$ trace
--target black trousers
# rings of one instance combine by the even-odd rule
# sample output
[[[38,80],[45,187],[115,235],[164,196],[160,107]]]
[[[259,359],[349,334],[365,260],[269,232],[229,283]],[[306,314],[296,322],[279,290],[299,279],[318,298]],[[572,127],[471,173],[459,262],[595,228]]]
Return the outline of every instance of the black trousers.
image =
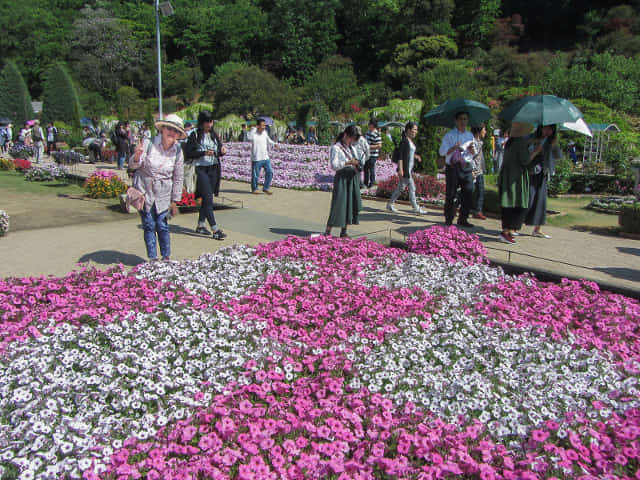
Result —
[[[519,230],[522,226],[525,217],[527,213],[527,209],[522,207],[501,207],[502,227],[503,230]]]
[[[202,199],[199,215],[199,222],[204,222],[205,218],[211,227],[215,227],[216,223],[213,211],[213,198],[215,186],[219,184],[220,170],[220,164],[209,166],[196,166],[196,187],[198,192]]]
[[[461,191],[461,203],[458,221],[464,223],[467,219],[472,206],[473,194],[473,177],[471,168],[467,171],[459,168],[447,165],[445,169],[446,183],[446,188],[444,212],[446,224],[452,223],[456,213],[455,200],[459,187]]]

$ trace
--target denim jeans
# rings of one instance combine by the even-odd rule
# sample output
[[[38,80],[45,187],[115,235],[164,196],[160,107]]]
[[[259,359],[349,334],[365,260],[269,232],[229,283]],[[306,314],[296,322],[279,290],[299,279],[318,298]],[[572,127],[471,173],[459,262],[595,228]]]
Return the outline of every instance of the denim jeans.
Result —
[[[401,196],[402,192],[408,188],[410,201],[414,210],[419,210],[419,205],[417,205],[415,184],[412,177],[407,178],[401,177],[396,188],[392,194],[389,203],[391,205],[393,205],[397,199]]]
[[[364,172],[364,182],[363,182],[366,187],[370,187],[374,184],[376,179],[375,176],[375,168],[377,157],[369,157],[367,161],[365,162],[363,170]]]
[[[252,162],[252,173],[251,188],[252,192],[257,190],[258,184],[258,180],[261,168],[264,168],[265,172],[265,178],[263,188],[264,191],[268,191],[273,177],[273,171],[271,165],[270,158],[265,160]]]
[[[170,245],[170,238],[169,227],[167,221],[168,210],[158,213],[154,204],[149,212],[142,210],[140,212],[144,234],[143,234],[148,257],[151,261],[157,258],[156,237],[157,232],[157,239],[160,245],[160,249],[162,257],[170,257],[171,252]]]
[[[121,157],[119,154],[117,162],[117,167],[118,169],[122,169],[123,168],[126,157],[126,155],[122,155]]]

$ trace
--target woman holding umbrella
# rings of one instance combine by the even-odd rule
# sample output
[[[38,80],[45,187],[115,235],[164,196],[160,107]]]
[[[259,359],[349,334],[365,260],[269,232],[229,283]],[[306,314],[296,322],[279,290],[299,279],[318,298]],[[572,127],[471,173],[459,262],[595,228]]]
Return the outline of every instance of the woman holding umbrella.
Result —
[[[525,220],[525,225],[534,226],[532,236],[540,238],[550,239],[551,236],[542,232],[540,227],[546,223],[547,194],[549,177],[554,173],[555,163],[563,154],[557,144],[556,129],[556,125],[546,125],[544,126],[539,126],[535,134],[534,139],[530,146],[530,151],[534,151],[538,152],[532,161],[529,170],[530,187],[529,208]]]

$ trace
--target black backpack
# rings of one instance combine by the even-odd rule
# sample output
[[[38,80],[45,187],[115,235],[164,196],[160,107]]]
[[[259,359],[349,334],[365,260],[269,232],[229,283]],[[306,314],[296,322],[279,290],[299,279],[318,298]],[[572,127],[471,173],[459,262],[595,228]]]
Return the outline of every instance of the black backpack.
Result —
[[[114,146],[118,146],[119,143],[119,139],[117,134],[116,133],[116,127],[114,127],[110,132],[110,139],[112,143]]]

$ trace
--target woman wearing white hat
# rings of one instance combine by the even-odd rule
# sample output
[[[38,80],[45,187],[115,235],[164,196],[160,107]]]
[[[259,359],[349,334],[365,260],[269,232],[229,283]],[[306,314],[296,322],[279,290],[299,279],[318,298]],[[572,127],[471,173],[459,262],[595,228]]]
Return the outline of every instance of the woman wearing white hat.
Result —
[[[150,260],[157,260],[156,234],[163,260],[170,260],[170,238],[167,217],[170,211],[172,216],[177,214],[177,202],[181,199],[183,184],[183,153],[177,140],[187,138],[181,118],[174,114],[166,116],[164,120],[156,121],[155,125],[161,134],[151,140],[146,140],[138,145],[130,161],[130,169],[135,170],[133,181],[133,187],[145,195],[144,207],[140,210],[147,254]]]

